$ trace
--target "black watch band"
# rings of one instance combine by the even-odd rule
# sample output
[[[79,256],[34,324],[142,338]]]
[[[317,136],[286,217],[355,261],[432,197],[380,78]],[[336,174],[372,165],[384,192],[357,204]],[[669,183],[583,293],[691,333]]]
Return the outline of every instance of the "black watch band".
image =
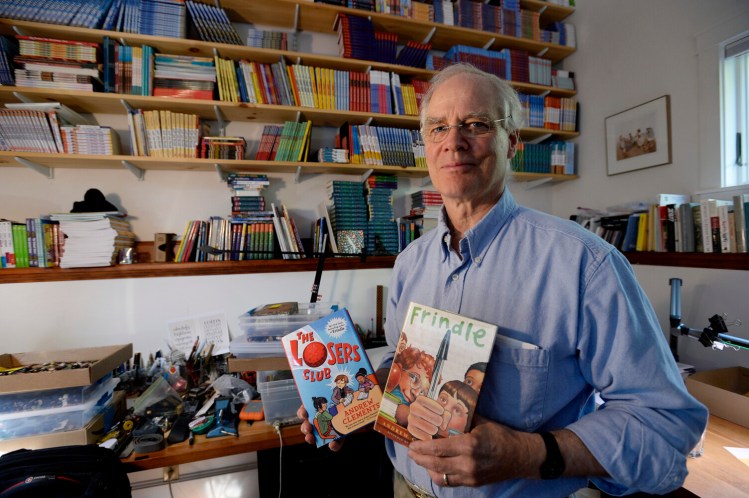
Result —
[[[556,479],[562,475],[565,469],[565,463],[555,437],[554,435],[548,432],[539,433],[543,440],[546,448],[546,456],[545,460],[540,467],[540,477],[545,480]]]

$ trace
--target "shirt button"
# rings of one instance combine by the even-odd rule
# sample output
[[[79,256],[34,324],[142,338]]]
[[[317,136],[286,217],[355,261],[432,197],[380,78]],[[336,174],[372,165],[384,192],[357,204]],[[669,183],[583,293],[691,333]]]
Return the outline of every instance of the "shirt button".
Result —
[[[458,281],[459,277],[457,274],[453,274],[455,275],[452,275],[452,280],[454,281]]]
[[[481,262],[481,257],[476,257],[475,260],[476,263],[480,264]]]

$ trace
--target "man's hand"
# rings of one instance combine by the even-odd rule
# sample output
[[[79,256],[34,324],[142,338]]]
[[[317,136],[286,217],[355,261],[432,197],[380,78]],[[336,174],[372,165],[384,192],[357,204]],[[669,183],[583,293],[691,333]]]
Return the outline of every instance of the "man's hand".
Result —
[[[537,478],[540,465],[545,455],[544,445],[540,437],[536,434],[515,431],[507,427],[475,414],[473,428],[469,433],[446,438],[412,442],[409,447],[409,456],[416,463],[426,468],[434,482],[440,486],[444,486],[443,474],[447,474],[450,486],[479,486],[493,482],[518,478]],[[411,405],[412,413],[416,403]]]
[[[407,430],[416,438],[422,440],[427,440],[432,438],[440,430],[444,431],[448,421],[445,420],[445,410],[439,402],[425,396],[418,396],[410,406],[410,410],[408,415]]]
[[[305,441],[309,444],[316,444],[314,433],[314,428],[309,421],[307,412],[303,405],[298,410],[296,416],[302,421],[300,430],[305,437]],[[329,442],[328,447],[333,451],[337,451],[341,449],[344,441],[340,439]]]

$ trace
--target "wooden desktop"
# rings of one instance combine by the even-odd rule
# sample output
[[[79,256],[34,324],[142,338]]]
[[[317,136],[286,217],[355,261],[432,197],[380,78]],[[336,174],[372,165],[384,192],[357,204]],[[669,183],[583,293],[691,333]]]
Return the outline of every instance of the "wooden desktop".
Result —
[[[725,449],[725,447],[738,447],[749,448],[749,429],[715,416],[711,415],[708,425],[703,456],[696,458],[689,458],[687,464],[689,473],[682,489],[701,497],[745,497],[749,488],[749,468]],[[239,425],[239,437],[228,436],[208,439],[204,436],[196,436],[195,443],[191,446],[187,441],[169,446],[162,450],[146,454],[133,454],[123,460],[126,470],[130,472],[173,466],[181,464],[242,453],[259,451],[277,448],[282,444],[278,434],[272,426],[262,421],[248,425],[244,421]],[[299,444],[305,442],[297,424],[281,428],[281,435],[283,446]]]

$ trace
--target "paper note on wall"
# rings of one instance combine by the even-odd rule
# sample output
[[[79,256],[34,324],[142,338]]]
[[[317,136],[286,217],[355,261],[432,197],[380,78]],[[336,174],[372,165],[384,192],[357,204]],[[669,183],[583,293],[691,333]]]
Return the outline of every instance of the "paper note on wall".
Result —
[[[228,353],[230,340],[225,312],[217,313],[183,318],[168,323],[169,337],[168,341],[171,348],[183,352],[186,356],[190,354],[197,340],[206,347],[210,344],[214,345],[212,354],[216,355]]]

